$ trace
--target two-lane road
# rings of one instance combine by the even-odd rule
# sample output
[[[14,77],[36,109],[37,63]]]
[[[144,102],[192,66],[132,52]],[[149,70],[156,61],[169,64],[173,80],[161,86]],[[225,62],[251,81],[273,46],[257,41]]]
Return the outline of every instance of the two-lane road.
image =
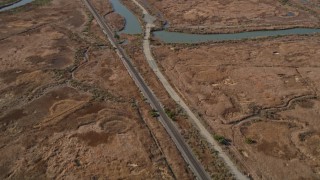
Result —
[[[132,78],[143,94],[148,100],[153,109],[157,110],[159,114],[158,118],[165,128],[167,132],[170,136],[185,160],[188,164],[190,168],[193,172],[197,179],[205,180],[210,179],[209,175],[206,172],[199,161],[196,159],[188,145],[186,143],[176,127],[171,120],[166,114],[158,99],[146,84],[142,77],[134,67],[130,59],[122,48],[118,45],[116,39],[115,41],[114,35],[111,29],[105,21],[94,8],[90,1],[86,0],[83,0],[85,4],[93,15],[105,34],[106,34],[109,40],[115,49],[120,58],[125,66],[128,72]]]

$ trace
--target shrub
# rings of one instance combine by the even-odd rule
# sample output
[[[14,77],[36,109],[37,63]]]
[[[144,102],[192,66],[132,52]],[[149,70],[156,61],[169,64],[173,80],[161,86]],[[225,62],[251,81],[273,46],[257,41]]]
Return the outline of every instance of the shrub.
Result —
[[[280,3],[284,5],[288,3],[289,0],[280,0]]]
[[[153,109],[153,110],[150,111],[150,115],[153,117],[159,117],[159,115],[157,111]]]
[[[175,112],[170,110],[171,109],[165,108],[165,112],[170,119],[175,120],[176,118],[176,113]]]
[[[115,31],[114,38],[119,39],[120,39],[120,37]]]
[[[245,143],[250,144],[255,144],[256,142],[256,141],[250,138],[246,138],[245,141]]]
[[[214,135],[214,139],[220,143],[220,144],[227,145],[229,144],[229,142],[224,136],[218,135]]]

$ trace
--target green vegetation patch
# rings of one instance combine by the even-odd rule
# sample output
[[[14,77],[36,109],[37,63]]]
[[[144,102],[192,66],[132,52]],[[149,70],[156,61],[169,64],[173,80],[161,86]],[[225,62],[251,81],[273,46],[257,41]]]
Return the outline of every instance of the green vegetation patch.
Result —
[[[159,117],[159,115],[158,111],[157,111],[153,109],[153,110],[150,111],[150,115],[153,117]]]
[[[177,116],[176,112],[168,108],[165,108],[165,112],[170,119],[175,120],[176,120],[176,114]]]
[[[224,136],[220,135],[215,135],[213,136],[215,140],[221,144],[226,145],[230,144],[229,143],[229,142]]]
[[[256,141],[250,138],[245,138],[245,143],[248,144],[255,144],[256,142]]]

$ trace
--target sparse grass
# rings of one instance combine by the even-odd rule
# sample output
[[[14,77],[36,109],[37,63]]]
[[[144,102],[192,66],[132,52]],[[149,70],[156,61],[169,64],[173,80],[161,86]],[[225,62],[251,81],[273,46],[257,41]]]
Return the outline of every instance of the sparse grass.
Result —
[[[248,144],[255,144],[256,142],[256,141],[250,138],[245,138],[245,143]]]
[[[87,37],[91,39],[94,39],[96,44],[105,44],[105,39],[101,39],[97,34],[92,32],[92,28],[94,17],[89,11],[86,11],[86,12],[88,19],[82,31],[83,34]]]
[[[158,111],[157,111],[153,109],[153,110],[150,111],[150,115],[153,117],[159,117],[159,115]]]
[[[280,0],[280,3],[284,5],[288,3],[289,0]]]
[[[300,132],[299,137],[298,135],[300,141],[303,142],[315,132],[312,131],[309,131],[301,133]]]
[[[51,0],[36,0],[33,2],[31,3],[34,4],[38,6],[40,6],[48,4]]]
[[[88,21],[85,25],[85,27],[83,31],[81,32],[88,33],[91,31],[91,26],[94,19],[94,16],[89,12],[87,12],[88,20]]]
[[[176,120],[176,115],[178,114],[174,113],[176,112],[168,108],[165,108],[165,112],[170,119],[175,120]]]
[[[83,59],[84,59],[85,55],[86,52],[88,48],[87,47],[85,48],[80,48],[76,51],[74,59],[74,65],[77,66],[78,66]]]
[[[130,102],[132,108],[136,109],[140,108],[139,107],[135,99],[131,99]]]
[[[117,98],[110,93],[104,90],[97,87],[92,86],[82,82],[73,79],[69,81],[71,86],[77,89],[82,91],[91,93],[92,95],[92,100],[97,101],[104,101],[112,99],[116,99]]]
[[[191,146],[192,150],[198,158],[203,164],[205,168],[210,175],[212,179],[223,179],[227,180],[230,179],[234,179],[232,175],[219,156],[219,152],[214,150],[208,143],[207,141],[202,139],[202,137],[197,129],[191,127],[191,129],[189,129],[187,133],[183,134],[184,138],[186,139],[188,144]]]
[[[63,79],[68,78],[69,75],[70,77],[70,74],[68,70],[64,69],[56,69],[52,70],[54,74],[56,79],[60,80]]]
[[[227,145],[229,144],[229,142],[224,136],[220,135],[215,135],[213,136],[215,140],[219,142],[220,144]]]

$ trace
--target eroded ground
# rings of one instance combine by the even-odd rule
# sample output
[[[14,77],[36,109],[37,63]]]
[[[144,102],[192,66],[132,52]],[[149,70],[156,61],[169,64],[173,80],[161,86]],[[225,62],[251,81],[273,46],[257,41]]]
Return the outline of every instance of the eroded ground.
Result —
[[[171,179],[176,178],[191,179],[192,175],[185,164],[182,158],[159,122],[149,114],[150,108],[144,101],[141,95],[116,54],[106,40],[103,34],[80,0],[71,1],[54,0],[43,6],[37,6],[37,2],[16,10],[0,14],[0,130],[0,179],[45,179],[49,178],[68,179]],[[107,12],[111,10],[106,8]]]
[[[170,26],[170,30],[183,31],[190,31],[195,33],[220,32],[231,32],[249,30],[287,28],[292,27],[315,26],[319,26],[319,19],[318,15],[305,8],[305,5],[299,6],[297,1],[291,0],[287,1],[271,0],[241,0],[237,1],[227,0],[179,0],[175,1],[169,0],[164,0],[160,1],[156,0],[144,0],[141,2],[147,2],[146,5],[150,5],[151,12],[167,21]],[[309,4],[314,3],[318,5],[318,2],[314,2],[304,1],[305,4]],[[309,7],[315,8],[314,4]]]
[[[320,35],[311,36],[293,36],[264,39],[194,45],[166,45],[155,43],[153,49],[155,57],[167,77],[181,95],[199,115],[214,133],[221,135],[230,140],[230,145],[225,147],[255,179],[261,179],[271,178],[276,179],[316,179],[320,177],[319,149],[320,145],[319,128],[319,119],[320,115],[318,95],[319,91],[319,58]]]
[[[127,44],[123,45],[126,51],[131,58],[148,85],[153,91],[159,99],[163,105],[168,116],[173,120],[175,124],[179,129],[185,140],[192,149],[194,154],[199,160],[202,164],[212,179],[222,179],[220,180],[234,179],[233,175],[232,175],[215,150],[203,139],[198,131],[194,126],[188,119],[188,117],[182,108],[174,102],[163,87],[161,83],[151,69],[147,63],[144,56],[142,46],[142,42],[139,36],[126,36],[127,40]]]

